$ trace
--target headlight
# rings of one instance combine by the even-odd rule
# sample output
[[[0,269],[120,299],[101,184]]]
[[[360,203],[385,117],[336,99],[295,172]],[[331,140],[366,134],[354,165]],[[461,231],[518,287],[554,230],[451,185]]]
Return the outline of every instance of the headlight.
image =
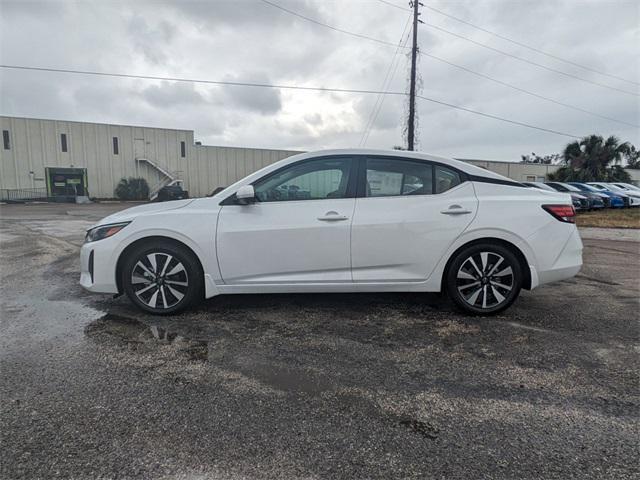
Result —
[[[123,222],[119,223],[106,225],[96,227],[87,231],[85,238],[85,243],[92,242],[104,239],[113,236],[129,224],[131,222]]]

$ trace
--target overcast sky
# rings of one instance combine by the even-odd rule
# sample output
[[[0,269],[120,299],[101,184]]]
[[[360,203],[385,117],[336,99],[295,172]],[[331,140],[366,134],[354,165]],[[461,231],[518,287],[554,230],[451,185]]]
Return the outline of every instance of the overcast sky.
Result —
[[[0,63],[150,75],[326,87],[380,90],[395,53],[396,48],[349,36],[302,20],[257,0],[151,2],[147,1],[0,1]],[[195,130],[195,138],[205,144],[306,150],[359,146],[378,96],[370,95],[265,89],[130,79],[104,78],[1,69],[0,113],[5,115],[152,126]],[[422,2],[484,28],[599,71],[640,82],[640,2],[559,0],[431,1]],[[417,30],[422,51],[538,94],[635,125],[640,124],[640,87],[541,55],[423,8],[423,21],[552,68],[633,93],[632,95],[590,84],[530,65],[423,25]],[[639,129],[569,109],[491,82],[423,55],[419,62],[422,95],[471,109],[575,135],[614,134],[640,146]],[[518,161],[526,153],[550,154],[559,151],[572,139],[509,124],[422,100],[419,104],[419,150],[447,156]],[[270,0],[286,8],[336,27],[398,44],[410,13],[375,0]],[[386,96],[365,146],[382,149],[405,143],[403,132],[407,107],[407,98]],[[403,50],[389,90],[407,91],[409,61]],[[406,0],[388,0],[406,8]]]

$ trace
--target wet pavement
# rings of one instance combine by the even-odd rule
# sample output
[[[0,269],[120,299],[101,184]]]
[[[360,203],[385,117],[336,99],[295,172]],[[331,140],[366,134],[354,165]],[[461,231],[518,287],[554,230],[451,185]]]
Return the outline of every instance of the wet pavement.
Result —
[[[78,251],[85,228],[122,204],[78,206],[56,205],[0,206],[1,329],[0,340],[0,478],[628,478],[640,476],[639,292],[640,242],[604,240],[585,231],[585,269],[574,279],[524,293],[512,308],[496,318],[477,318],[458,315],[439,295],[411,294],[250,295],[213,298],[190,312],[167,319],[140,314],[125,299],[86,294],[78,285]]]

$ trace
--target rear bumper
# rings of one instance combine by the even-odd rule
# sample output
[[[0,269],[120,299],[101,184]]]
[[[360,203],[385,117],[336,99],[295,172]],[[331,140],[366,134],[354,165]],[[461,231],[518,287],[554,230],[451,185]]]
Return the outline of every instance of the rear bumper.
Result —
[[[580,271],[583,262],[582,257],[583,245],[577,227],[574,230],[556,258],[552,265],[543,269],[537,270],[538,284],[540,285],[570,278],[574,276]]]

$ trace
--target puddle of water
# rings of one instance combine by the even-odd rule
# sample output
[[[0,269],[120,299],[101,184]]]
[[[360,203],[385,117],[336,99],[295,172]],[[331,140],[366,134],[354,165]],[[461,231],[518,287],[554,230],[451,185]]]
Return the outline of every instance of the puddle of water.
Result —
[[[156,345],[175,345],[179,356],[185,356],[191,361],[217,363],[221,360],[226,363],[225,368],[230,367],[245,376],[256,380],[275,389],[287,392],[317,395],[335,388],[334,384],[326,379],[302,369],[273,364],[269,359],[243,356],[234,359],[233,347],[231,343],[229,351],[221,352],[221,344],[217,342],[223,337],[227,340],[228,334],[221,332],[209,341],[201,341],[191,340],[164,325],[154,324],[150,325],[136,319],[108,313],[90,324],[84,329],[87,336],[101,342],[112,340],[125,345],[133,351],[147,352]]]
[[[148,325],[136,319],[113,314],[106,314],[88,325],[85,329],[86,336],[98,339],[103,335],[128,345],[147,344],[157,343],[162,344],[174,344],[179,345],[179,352],[187,356],[188,360],[199,361],[207,361],[209,350],[208,342],[202,341],[192,341],[161,325]]]

